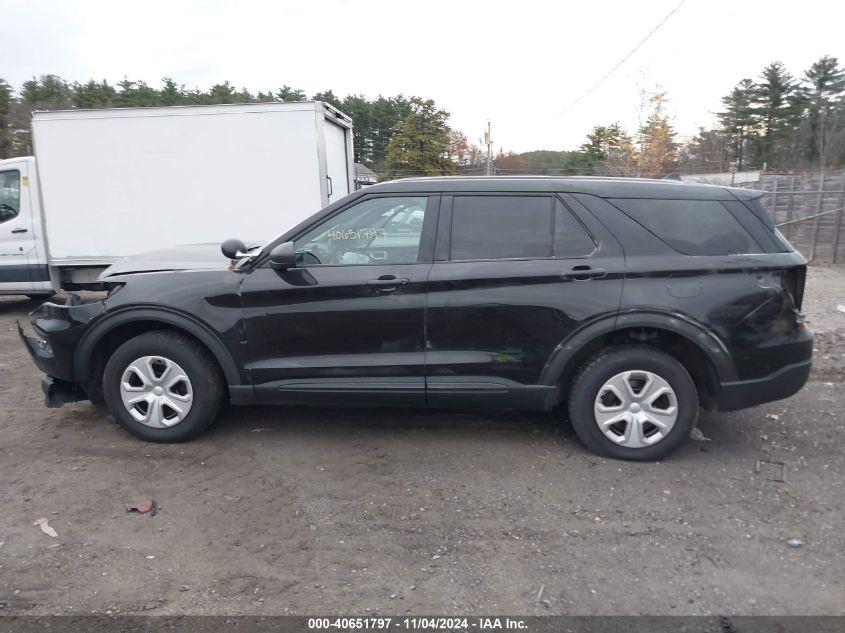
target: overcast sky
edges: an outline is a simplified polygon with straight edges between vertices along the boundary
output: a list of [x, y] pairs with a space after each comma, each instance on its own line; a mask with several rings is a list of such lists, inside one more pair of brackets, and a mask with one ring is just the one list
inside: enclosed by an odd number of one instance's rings
[[425, 2], [320, 0], [235, 1], [149, 0], [142, 2], [92, 1], [0, 0], [0, 75], [15, 86], [32, 77], [52, 72], [70, 80], [105, 79], [115, 83], [125, 76], [157, 85], [163, 76], [202, 90], [225, 80], [253, 91], [275, 89], [285, 83], [311, 93], [331, 88], [338, 96], [356, 92], [370, 97], [400, 93], [430, 97], [451, 113], [451, 123], [476, 143], [489, 116], [497, 148], [517, 151], [576, 148], [593, 124], [620, 121], [632, 132], [637, 126], [641, 89], [652, 90], [657, 84], [667, 91], [675, 126], [683, 136], [712, 124], [721, 99], [740, 78], [755, 77], [768, 62], [781, 59], [796, 76], [825, 53], [845, 59], [845, 2], [813, 0], [790, 2], [723, 0], [689, 0], [623, 66], [573, 109], [562, 112], [612, 67], [678, 4], [679, 0], [603, 1], [576, 2], [429, 0]]

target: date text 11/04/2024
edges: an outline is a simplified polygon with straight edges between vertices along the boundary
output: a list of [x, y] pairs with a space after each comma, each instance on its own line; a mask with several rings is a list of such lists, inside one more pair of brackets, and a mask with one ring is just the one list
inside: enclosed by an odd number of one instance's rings
[[388, 630], [392, 629], [415, 630], [443, 630], [447, 631], [462, 630], [527, 630], [527, 624], [524, 619], [505, 617], [480, 617], [476, 618], [456, 617], [407, 617], [403, 618], [381, 617], [339, 617], [335, 618], [309, 618], [307, 624], [308, 630]]

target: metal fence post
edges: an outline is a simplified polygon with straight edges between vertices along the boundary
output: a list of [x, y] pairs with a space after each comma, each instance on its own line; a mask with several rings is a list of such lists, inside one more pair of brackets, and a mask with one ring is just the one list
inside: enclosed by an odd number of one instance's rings
[[791, 224], [793, 217], [796, 184], [796, 176], [792, 175], [790, 179], [787, 213], [786, 220], [788, 229], [785, 234], [787, 237], [791, 233], [791, 238], [786, 237], [798, 247], [798, 233], [796, 228]]
[[836, 222], [834, 230], [832, 253], [832, 263], [836, 265], [837, 261], [841, 226], [843, 221], [843, 206], [845, 206], [845, 171], [840, 172], [840, 173], [840, 182], [841, 188], [838, 203], [838, 210]]
[[[814, 262], [816, 257], [818, 235], [820, 220], [820, 216], [816, 215], [814, 220], [812, 242], [812, 246], [810, 262]], [[815, 214], [820, 214], [822, 210], [824, 195], [825, 172], [823, 169], [820, 173], [820, 182]]]

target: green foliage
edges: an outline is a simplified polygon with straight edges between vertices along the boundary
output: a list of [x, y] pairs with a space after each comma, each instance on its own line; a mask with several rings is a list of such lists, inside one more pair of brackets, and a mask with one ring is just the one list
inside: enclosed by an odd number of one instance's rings
[[839, 67], [837, 58], [825, 55], [807, 70], [804, 77], [806, 84], [809, 131], [806, 155], [809, 160], [824, 164], [829, 157], [830, 149], [838, 139], [830, 138], [836, 135], [837, 130], [841, 135], [845, 113], [845, 94], [845, 69]]
[[454, 173], [456, 165], [448, 158], [450, 146], [450, 131], [447, 124], [448, 113], [437, 108], [433, 100], [423, 100], [414, 96], [409, 103], [409, 113], [401, 122], [396, 124], [388, 143], [385, 155], [385, 177], [390, 178], [412, 175], [438, 175]]
[[[407, 120], [412, 113], [412, 102], [429, 103], [433, 105], [433, 101], [429, 100], [424, 102], [419, 98], [415, 97], [410, 100], [401, 95], [391, 98], [379, 97], [370, 104], [369, 123], [369, 128], [366, 140], [370, 148], [371, 154], [370, 160], [373, 168], [378, 171], [387, 165], [387, 151], [392, 137], [400, 122]], [[448, 114], [444, 113], [444, 122]]]
[[[206, 91], [189, 89], [168, 77], [163, 78], [159, 88], [125, 78], [113, 86], [104, 80], [70, 84], [56, 75], [46, 75], [24, 82], [16, 96], [11, 86], [0, 79], [0, 158], [31, 153], [30, 130], [30, 113], [35, 110], [83, 108], [138, 107], [301, 101], [307, 99], [304, 91], [284, 84], [277, 90], [253, 94], [245, 89], [238, 89], [227, 81], [216, 84]], [[412, 100], [402, 95], [371, 100], [359, 95], [352, 95], [342, 98], [328, 90], [313, 95], [312, 99], [327, 102], [352, 117], [354, 124], [354, 149], [356, 162], [363, 163], [377, 171], [383, 170], [388, 146], [397, 128], [412, 112]], [[445, 170], [451, 172], [455, 165], [450, 161]]]
[[12, 144], [10, 118], [13, 94], [11, 87], [5, 80], [0, 79], [0, 159], [11, 156]]
[[757, 87], [751, 79], [746, 78], [740, 81], [729, 94], [721, 100], [726, 109], [718, 115], [723, 128], [732, 139], [731, 144], [733, 155], [738, 170], [743, 170], [745, 162], [748, 138], [756, 122], [754, 104], [757, 92]]
[[753, 114], [758, 124], [757, 154], [760, 162], [768, 164], [774, 164], [782, 160], [784, 147], [788, 145], [790, 137], [795, 131], [796, 114], [800, 119], [800, 102], [795, 99], [797, 83], [781, 62], [775, 62], [768, 65], [761, 74], [762, 81], [757, 85], [754, 100]]
[[637, 170], [636, 163], [636, 155], [631, 138], [619, 122], [608, 125], [596, 125], [587, 136], [587, 142], [580, 147], [581, 161], [575, 161], [582, 170], [581, 173], [592, 173], [604, 175], [627, 176], [635, 175]]
[[564, 175], [592, 173], [592, 168], [596, 161], [584, 151], [567, 151], [537, 150], [517, 154], [512, 152], [498, 155], [494, 161], [495, 173], [506, 175], [530, 174], [541, 175]]
[[115, 105], [117, 93], [115, 89], [105, 81], [97, 82], [91, 80], [84, 84], [75, 83], [71, 89], [71, 97], [73, 108], [93, 109], [113, 107]]
[[306, 99], [305, 93], [301, 90], [292, 88], [287, 85], [283, 85], [274, 95], [274, 100], [281, 102], [289, 102], [302, 101]]
[[342, 100], [334, 94], [330, 89], [326, 91], [317, 93], [312, 96], [312, 99], [316, 101], [321, 101], [329, 104], [338, 109], [343, 110], [343, 105]]
[[681, 151], [681, 166], [690, 170], [725, 170], [732, 166], [741, 169], [755, 168], [786, 169], [816, 168], [845, 163], [845, 71], [835, 57], [825, 56], [813, 64], [797, 81], [780, 62], [771, 63], [763, 69], [758, 84], [749, 79], [742, 80], [723, 100], [724, 109], [719, 115], [720, 126], [711, 130], [702, 130]]

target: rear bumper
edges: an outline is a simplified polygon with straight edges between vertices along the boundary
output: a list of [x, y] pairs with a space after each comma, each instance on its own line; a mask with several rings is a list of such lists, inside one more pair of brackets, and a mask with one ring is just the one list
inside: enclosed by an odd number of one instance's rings
[[769, 375], [758, 379], [725, 383], [721, 384], [720, 396], [718, 400], [718, 410], [723, 411], [732, 411], [786, 398], [795, 394], [803, 387], [809, 376], [812, 363], [811, 359], [788, 365]]

